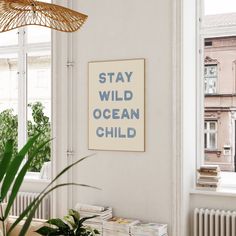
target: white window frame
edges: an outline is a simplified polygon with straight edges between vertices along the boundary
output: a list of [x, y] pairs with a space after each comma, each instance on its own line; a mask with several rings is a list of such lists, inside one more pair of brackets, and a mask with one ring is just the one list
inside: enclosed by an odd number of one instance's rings
[[232, 36], [236, 36], [236, 26], [231, 26], [216, 28], [218, 27], [212, 28], [204, 28], [204, 0], [200, 0], [198, 8], [198, 18], [199, 20], [197, 30], [198, 38], [197, 47], [199, 51], [197, 61], [197, 110], [198, 108], [197, 115], [197, 135], [198, 139], [197, 144], [197, 157], [201, 157], [197, 161], [197, 167], [204, 163], [204, 108], [204, 99], [205, 95], [204, 82], [205, 78], [204, 77], [204, 70], [205, 64], [204, 59], [204, 40], [207, 38], [212, 38]]
[[[198, 34], [197, 47], [198, 52], [197, 61], [197, 86], [196, 90], [197, 98], [197, 110], [196, 114], [197, 126], [197, 145], [196, 158], [197, 156], [196, 165], [198, 169], [205, 161], [204, 136], [204, 121], [205, 123], [204, 114], [205, 114], [204, 109], [205, 92], [204, 85], [204, 69], [205, 65], [204, 60], [204, 40], [207, 38], [228, 37], [232, 36], [236, 36], [236, 26], [231, 26], [216, 28], [218, 27], [212, 28], [203, 28], [204, 22], [204, 0], [200, 0], [197, 4], [198, 4], [198, 8], [197, 15], [199, 20], [197, 26], [197, 36]], [[236, 177], [236, 173], [231, 172], [227, 173], [228, 172], [222, 172], [221, 184], [222, 188], [226, 188], [228, 192], [229, 191], [235, 191], [236, 185]], [[228, 175], [230, 175], [230, 179], [235, 181], [229, 183], [228, 180], [229, 179]]]
[[[52, 36], [50, 42], [34, 43], [27, 44], [27, 27], [22, 27], [17, 30], [18, 38], [18, 45], [12, 45], [0, 46], [0, 55], [3, 54], [13, 53], [18, 54], [18, 66], [17, 70], [18, 80], [18, 149], [22, 148], [27, 141], [27, 98], [28, 94], [27, 89], [27, 53], [33, 52], [50, 51], [52, 56]], [[29, 179], [33, 175], [29, 171], [29, 173], [26, 177]], [[51, 72], [52, 70], [52, 64], [51, 66]], [[52, 79], [51, 82], [52, 84]]]
[[[218, 122], [214, 120], [205, 120], [204, 125], [204, 129], [205, 127], [205, 123], [207, 126], [206, 130], [205, 128], [204, 131], [204, 138], [206, 134], [207, 137], [207, 144], [209, 144], [205, 148], [206, 151], [213, 151], [217, 150], [218, 145], [217, 144], [217, 136]], [[209, 147], [210, 139], [210, 134], [214, 134], [215, 136], [215, 146], [213, 147]], [[213, 123], [215, 124], [215, 129], [213, 130], [210, 129], [210, 124]], [[205, 140], [204, 141], [205, 143]]]

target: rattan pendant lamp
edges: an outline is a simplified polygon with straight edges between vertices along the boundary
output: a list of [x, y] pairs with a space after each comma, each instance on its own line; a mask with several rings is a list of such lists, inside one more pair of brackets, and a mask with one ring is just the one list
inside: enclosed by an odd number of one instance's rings
[[88, 16], [67, 8], [54, 4], [42, 2], [35, 0], [0, 0], [0, 32], [4, 32], [18, 28], [24, 26], [31, 25], [35, 25], [47, 27], [53, 29], [64, 32], [73, 32], [78, 30], [84, 23]]

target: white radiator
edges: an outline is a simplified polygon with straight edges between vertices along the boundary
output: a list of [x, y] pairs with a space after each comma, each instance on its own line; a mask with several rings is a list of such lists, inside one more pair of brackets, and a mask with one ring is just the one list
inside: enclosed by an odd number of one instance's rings
[[236, 211], [217, 210], [211, 209], [200, 209], [196, 208], [194, 211], [194, 236], [236, 236]]
[[[19, 192], [12, 207], [10, 215], [15, 216], [19, 216], [23, 211], [38, 195], [38, 193], [20, 192]], [[39, 219], [49, 219], [50, 217], [50, 198], [48, 195], [42, 202], [36, 212], [34, 218]], [[5, 202], [8, 201], [10, 194], [10, 192], [7, 196], [7, 199], [6, 197]]]

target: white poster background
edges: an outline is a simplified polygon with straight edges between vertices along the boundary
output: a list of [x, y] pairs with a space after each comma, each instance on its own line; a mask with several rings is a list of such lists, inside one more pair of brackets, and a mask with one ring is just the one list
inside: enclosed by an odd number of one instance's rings
[[[132, 60], [109, 61], [97, 62], [90, 62], [89, 65], [89, 143], [89, 149], [96, 150], [138, 151], [145, 151], [145, 145], [145, 86], [145, 59], [134, 59]], [[108, 94], [110, 92], [109, 99], [102, 101], [99, 92]], [[133, 96], [130, 100], [128, 99], [124, 100], [124, 93], [126, 90], [130, 98], [130, 91]], [[113, 92], [113, 100], [114, 100], [118, 97], [119, 101], [112, 101], [112, 90]], [[106, 109], [105, 117], [101, 115]], [[113, 116], [114, 109], [118, 109]], [[131, 115], [132, 111], [134, 111], [136, 115]], [[130, 119], [127, 118], [127, 110], [129, 115], [128, 115]], [[127, 134], [129, 128], [130, 135]], [[125, 117], [123, 114], [125, 108]]]

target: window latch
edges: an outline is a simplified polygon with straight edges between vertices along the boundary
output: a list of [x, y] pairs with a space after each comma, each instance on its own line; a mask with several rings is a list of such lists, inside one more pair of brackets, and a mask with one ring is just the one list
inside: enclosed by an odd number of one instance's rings
[[74, 62], [72, 61], [67, 61], [67, 62], [66, 66], [69, 67], [74, 67]]
[[67, 149], [66, 155], [67, 153], [67, 157], [71, 157], [75, 154], [74, 151], [68, 150]]

